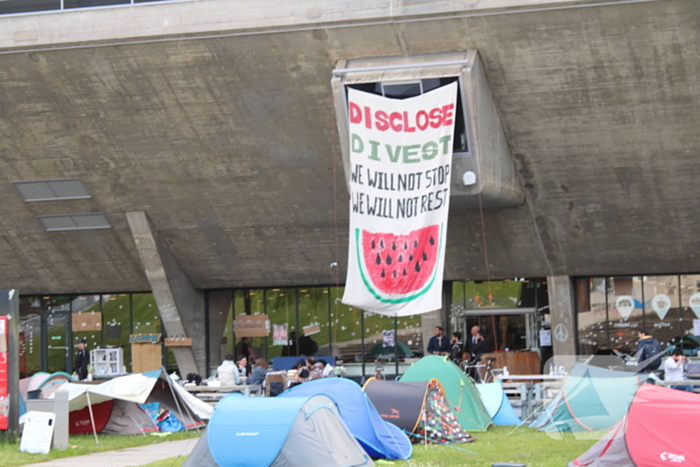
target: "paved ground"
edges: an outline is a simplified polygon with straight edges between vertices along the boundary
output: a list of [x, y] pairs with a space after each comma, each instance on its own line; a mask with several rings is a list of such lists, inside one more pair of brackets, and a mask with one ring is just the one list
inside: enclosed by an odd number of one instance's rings
[[79, 466], [108, 467], [124, 467], [139, 466], [170, 458], [189, 455], [199, 438], [190, 439], [159, 443], [137, 447], [80, 456], [76, 456], [28, 465], [24, 467], [75, 467]]

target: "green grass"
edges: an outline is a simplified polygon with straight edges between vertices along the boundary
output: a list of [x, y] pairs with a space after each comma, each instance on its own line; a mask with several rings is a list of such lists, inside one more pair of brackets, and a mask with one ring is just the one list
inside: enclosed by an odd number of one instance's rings
[[122, 436], [112, 435], [98, 435], [99, 445], [95, 445], [94, 435], [82, 435], [70, 436], [69, 443], [71, 447], [64, 451], [51, 450], [48, 455], [38, 454], [30, 454], [19, 451], [19, 442], [14, 443], [4, 442], [0, 443], [0, 467], [18, 466], [47, 461], [55, 459], [77, 456], [99, 452], [108, 451], [140, 446], [155, 443], [198, 437], [200, 433], [193, 431], [174, 433], [165, 437], [161, 437], [137, 435]]
[[[396, 467], [454, 467], [466, 465], [473, 467], [487, 467], [496, 462], [517, 462], [526, 464], [530, 467], [562, 467], [596, 443], [596, 439], [579, 439], [570, 434], [557, 439], [545, 433], [537, 432], [528, 428], [520, 428], [511, 434], [513, 427], [494, 427], [489, 432], [476, 434], [477, 441], [467, 444], [449, 446], [441, 445], [414, 445], [413, 457], [408, 461], [395, 461], [390, 464]], [[148, 467], [180, 467], [187, 457], [179, 457], [148, 464]], [[377, 466], [389, 465], [381, 462]]]

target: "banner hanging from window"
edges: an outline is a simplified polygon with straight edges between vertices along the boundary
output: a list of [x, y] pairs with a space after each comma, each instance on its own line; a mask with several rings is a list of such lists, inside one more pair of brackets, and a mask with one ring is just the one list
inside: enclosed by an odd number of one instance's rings
[[402, 100], [387, 98], [348, 88], [351, 179], [349, 250], [348, 270], [343, 303], [366, 310], [394, 316], [403, 316], [433, 311], [441, 308], [443, 271], [450, 191], [451, 168], [457, 89], [456, 82], [419, 96]]

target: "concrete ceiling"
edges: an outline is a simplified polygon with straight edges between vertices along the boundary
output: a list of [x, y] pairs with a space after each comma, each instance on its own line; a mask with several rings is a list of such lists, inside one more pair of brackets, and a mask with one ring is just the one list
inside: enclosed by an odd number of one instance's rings
[[[486, 278], [485, 245], [491, 277], [700, 272], [700, 252], [696, 240], [700, 227], [700, 1], [664, 1], [377, 24], [320, 26], [316, 29], [203, 38], [21, 51], [0, 54], [0, 288], [19, 288], [22, 293], [136, 291], [149, 289], [125, 216], [130, 210], [144, 210], [196, 288], [333, 284], [344, 281], [347, 250], [348, 206], [330, 87], [331, 71], [338, 59], [433, 53], [479, 49], [528, 198], [521, 208], [484, 212], [474, 211], [453, 212], [450, 218], [445, 279]], [[10, 181], [80, 177], [93, 198], [86, 200], [24, 203]], [[35, 215], [104, 211], [113, 229], [75, 232], [44, 232]]]

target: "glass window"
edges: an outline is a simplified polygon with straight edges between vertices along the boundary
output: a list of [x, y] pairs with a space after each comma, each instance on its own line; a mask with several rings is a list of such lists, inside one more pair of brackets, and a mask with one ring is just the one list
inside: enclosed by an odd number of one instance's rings
[[20, 375], [20, 379], [29, 376], [41, 370], [41, 353], [42, 349], [41, 338], [41, 297], [22, 297], [20, 300], [20, 322], [19, 331], [20, 353], [19, 359]]
[[642, 303], [643, 297], [641, 277], [609, 277], [607, 287], [609, 338], [609, 347], [629, 353], [637, 348], [638, 332], [643, 326], [643, 308]]
[[700, 275], [684, 275], [680, 277], [681, 307], [681, 316], [682, 320], [681, 325], [681, 334], [686, 337], [673, 342], [673, 344], [681, 347], [685, 354], [695, 356], [700, 352], [700, 336], [694, 335], [694, 325], [693, 320], [700, 319]]
[[132, 294], [131, 298], [132, 302], [132, 329], [134, 334], [163, 334], [160, 316], [156, 301], [152, 293], [143, 293], [141, 294]]
[[73, 366], [73, 357], [75, 350], [73, 343], [70, 340], [71, 331], [70, 326], [70, 313], [71, 301], [69, 296], [48, 296], [41, 299], [41, 306], [42, 318], [46, 324], [46, 340], [44, 347], [46, 350], [46, 360], [42, 364], [42, 369], [51, 373], [60, 371], [72, 372]]
[[346, 305], [339, 301], [344, 292], [344, 287], [330, 287], [331, 301], [331, 311], [333, 355], [337, 357], [346, 363], [361, 362], [362, 346], [362, 331], [361, 327], [362, 319], [362, 312], [359, 308]]
[[[246, 314], [250, 315], [259, 314], [266, 314], [265, 290], [261, 289], [254, 289], [250, 290], [238, 290], [234, 292], [234, 315]], [[237, 338], [234, 333], [235, 344], [234, 353], [237, 360], [240, 355], [248, 353], [251, 358], [259, 357], [265, 357], [265, 353], [267, 345], [265, 337], [243, 338]], [[251, 363], [249, 360], [249, 371], [252, 367]], [[252, 357], [250, 354], [252, 348]]]
[[[326, 356], [330, 355], [329, 329], [329, 291], [327, 287], [311, 287], [299, 289], [299, 331], [298, 333], [299, 345], [298, 349], [299, 355], [321, 355]], [[340, 324], [340, 318], [335, 316], [333, 324]]]
[[523, 284], [532, 282], [530, 280], [520, 281], [505, 280], [503, 281], [470, 281], [465, 283], [466, 309], [495, 308], [518, 308], [521, 304], [521, 291]]
[[661, 343], [662, 348], [668, 345], [673, 338], [681, 336], [682, 332], [680, 318], [678, 276], [644, 276], [644, 296], [645, 326], [648, 332]]
[[[81, 295], [72, 298], [71, 302], [72, 320], [75, 321], [77, 315], [101, 311], [100, 295]], [[98, 330], [86, 331], [77, 330], [72, 333], [72, 338], [74, 345], [80, 338], [85, 338], [87, 343], [86, 348], [88, 352], [101, 346], [102, 344], [102, 329]]]
[[209, 352], [208, 356], [210, 369], [210, 375], [215, 374], [216, 370], [221, 364], [225, 355], [229, 354], [233, 355], [233, 293], [230, 289], [223, 291], [207, 291], [207, 298]]
[[123, 361], [128, 373], [131, 369], [131, 346], [129, 343], [129, 336], [131, 332], [131, 300], [129, 294], [109, 294], [101, 296], [103, 319], [103, 344], [109, 346], [120, 346], [123, 350]]
[[576, 280], [577, 318], [579, 346], [579, 353], [586, 355], [595, 354], [597, 350], [608, 348], [608, 340], [606, 300], [606, 283], [604, 277], [596, 278], [580, 278]]
[[[295, 331], [297, 302], [296, 298], [297, 292], [295, 288], [268, 289], [266, 293], [267, 313], [270, 321], [271, 329], [273, 336], [267, 339], [267, 358], [271, 359], [279, 356], [283, 356], [283, 349], [285, 354], [289, 353], [290, 348], [289, 343], [291, 333]], [[275, 327], [278, 328], [277, 334], [278, 339], [274, 340], [275, 334]]]

